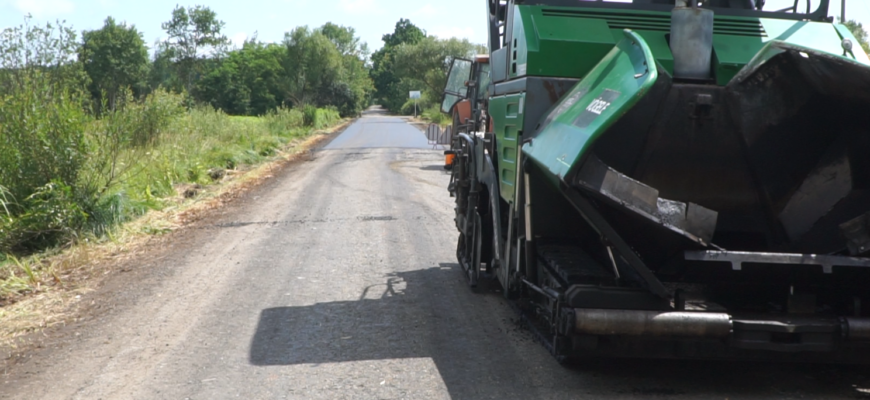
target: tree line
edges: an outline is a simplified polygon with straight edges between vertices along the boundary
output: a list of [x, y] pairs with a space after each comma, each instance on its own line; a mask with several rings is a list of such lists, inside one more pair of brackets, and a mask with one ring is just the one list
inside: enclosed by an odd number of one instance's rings
[[299, 27], [287, 33], [281, 43], [265, 43], [253, 38], [245, 41], [240, 48], [230, 48], [230, 42], [223, 33], [224, 22], [207, 6], [175, 7], [169, 20], [161, 24], [167, 39], [156, 44], [153, 57], [148, 57], [148, 49], [140, 33], [135, 26], [117, 22], [109, 16], [101, 29], [83, 32], [78, 57], [90, 81], [88, 87], [96, 104], [114, 107], [120, 92], [129, 87], [138, 98], [160, 88], [185, 94], [191, 103], [208, 104], [231, 115], [261, 115], [279, 107], [293, 108], [308, 105], [320, 107], [334, 107], [346, 116], [357, 113], [366, 106], [373, 88], [366, 68], [367, 48], [357, 37], [353, 28], [328, 23], [318, 28]]
[[485, 49], [466, 40], [435, 38], [403, 18], [397, 23], [394, 32], [383, 36], [384, 46], [372, 54], [356, 34], [354, 28], [328, 23], [316, 28], [298, 27], [286, 33], [281, 43], [264, 43], [254, 37], [245, 41], [240, 48], [233, 48], [223, 32], [224, 24], [210, 8], [203, 6], [184, 7], [178, 6], [162, 26], [167, 38], [156, 44], [151, 58], [141, 32], [134, 27], [108, 17], [101, 28], [83, 32], [78, 58], [89, 80], [88, 86], [98, 113], [101, 104], [114, 108], [121, 92], [129, 88], [137, 98], [161, 88], [186, 95], [191, 103], [208, 104], [231, 115], [261, 115], [279, 107], [291, 108], [305, 106], [334, 107], [344, 116], [355, 115], [372, 102], [377, 102], [396, 112], [401, 112], [408, 99], [408, 90], [424, 91], [424, 105], [436, 104], [440, 97], [450, 60], [455, 57], [468, 57]]
[[[471, 55], [476, 49], [466, 41], [436, 39], [404, 19], [399, 21], [394, 32], [384, 36], [385, 46], [372, 55], [352, 28], [330, 23], [315, 28], [295, 27], [278, 43], [261, 42], [255, 37], [234, 48], [223, 32], [224, 24], [212, 10], [205, 6], [178, 7], [173, 10], [162, 25], [166, 38], [149, 49], [137, 27], [107, 17], [100, 28], [78, 32], [64, 23], [34, 24], [28, 16], [22, 25], [0, 31], [0, 298], [4, 297], [4, 282], [19, 276], [4, 269], [6, 254], [24, 255], [82, 240], [101, 240], [114, 226], [150, 210], [172, 204], [184, 187], [210, 184], [230, 170], [263, 161], [312, 132], [335, 124], [341, 116], [355, 116], [371, 103], [383, 103], [396, 112], [403, 111], [410, 90], [424, 90], [424, 105], [437, 104], [450, 57]], [[21, 282], [20, 288], [32, 287], [36, 282]]]

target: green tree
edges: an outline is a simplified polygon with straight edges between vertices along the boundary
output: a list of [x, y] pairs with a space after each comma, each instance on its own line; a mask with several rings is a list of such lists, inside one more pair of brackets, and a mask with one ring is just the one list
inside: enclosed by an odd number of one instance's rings
[[337, 25], [331, 22], [328, 22], [317, 30], [331, 41], [342, 55], [349, 55], [365, 59], [367, 55], [367, 45], [360, 42], [360, 38], [356, 36], [355, 28]]
[[[42, 200], [30, 197], [50, 186], [68, 188], [76, 184], [87, 158], [86, 139], [84, 129], [87, 119], [81, 99], [85, 96], [84, 89], [87, 78], [76, 58], [78, 43], [75, 31], [62, 24], [39, 26], [30, 26], [28, 17], [24, 25], [5, 29], [0, 34], [0, 187], [6, 188], [7, 206], [13, 215], [20, 215], [27, 210], [26, 202]], [[5, 233], [0, 225], [0, 252], [4, 251]], [[59, 219], [62, 213], [61, 206], [54, 208]], [[32, 231], [43, 232], [43, 227], [34, 225]]]
[[861, 23], [855, 20], [847, 20], [844, 24], [852, 33], [855, 36], [859, 43], [866, 53], [870, 54], [870, 37], [868, 37], [868, 34]]
[[416, 44], [397, 46], [394, 50], [393, 73], [400, 78], [412, 81], [423, 91], [428, 99], [432, 100], [440, 98], [446, 83], [447, 75], [453, 58], [464, 58], [468, 59], [477, 54], [486, 50], [481, 46], [472, 44], [466, 39], [439, 39], [432, 36], [428, 36]]
[[326, 88], [320, 101], [321, 104], [335, 105], [343, 116], [354, 115], [358, 113], [365, 107], [369, 97], [373, 91], [373, 87], [366, 64], [368, 55], [368, 46], [357, 37], [353, 28], [336, 25], [332, 23], [328, 23], [317, 29], [333, 43], [342, 56], [342, 64], [338, 79]]
[[285, 35], [284, 44], [287, 50], [287, 54], [284, 61], [285, 77], [284, 93], [286, 101], [295, 106], [300, 106], [308, 104], [316, 104], [319, 90], [330, 86], [330, 84], [338, 79], [341, 66], [341, 54], [333, 43], [325, 36], [317, 30], [312, 31], [307, 27], [299, 27]]
[[225, 57], [203, 61], [202, 77], [195, 86], [199, 99], [230, 114], [261, 115], [282, 105], [297, 107], [309, 105], [321, 107], [332, 106], [337, 108], [342, 115], [352, 115], [358, 113], [365, 105], [372, 88], [365, 62], [366, 47], [350, 28], [328, 23], [322, 27], [313, 30], [306, 27], [300, 27], [287, 34], [283, 44], [266, 44], [251, 40], [245, 42], [242, 48], [228, 52]]
[[149, 73], [147, 78], [149, 91], [154, 91], [161, 87], [165, 89], [177, 92], [181, 92], [184, 87], [177, 74], [178, 70], [173, 62], [170, 52], [166, 48], [165, 44], [158, 41], [155, 45], [155, 52], [150, 66]]
[[426, 36], [425, 32], [406, 19], [401, 19], [396, 23], [393, 34], [384, 34], [382, 38], [385, 47], [394, 47], [403, 44], [415, 44], [423, 40]]
[[225, 51], [229, 41], [221, 32], [225, 24], [223, 21], [217, 19], [216, 13], [206, 6], [182, 7], [178, 6], [173, 10], [171, 19], [161, 25], [166, 32], [168, 37], [164, 44], [167, 55], [174, 63], [178, 71], [178, 75], [191, 96], [195, 77], [199, 73], [203, 62], [209, 55], [218, 57]]
[[104, 100], [110, 109], [114, 109], [121, 89], [127, 87], [132, 88], [136, 94], [140, 94], [144, 88], [148, 69], [148, 53], [140, 32], [133, 26], [118, 25], [112, 17], [108, 17], [101, 29], [83, 32], [82, 43], [78, 53], [79, 59], [91, 81], [89, 88], [95, 100], [95, 104], [100, 105]]
[[282, 70], [281, 62], [286, 51], [284, 47], [279, 44], [266, 44], [254, 41], [250, 41], [245, 43], [240, 52], [243, 60], [240, 70], [244, 84], [250, 91], [249, 113], [257, 115], [262, 115], [282, 105], [280, 87], [280, 81]]
[[212, 69], [198, 82], [198, 92], [214, 106], [230, 114], [241, 115], [245, 114], [262, 115], [280, 105], [280, 79], [283, 71], [281, 63], [285, 50], [283, 46], [272, 44], [264, 44], [253, 40], [245, 42], [242, 48], [229, 53], [225, 59], [221, 60], [219, 66]]
[[397, 112], [406, 99], [408, 90], [414, 89], [411, 82], [404, 81], [394, 73], [394, 48], [401, 45], [411, 45], [421, 42], [425, 37], [425, 33], [406, 19], [400, 19], [396, 24], [393, 33], [383, 35], [384, 46], [373, 54], [371, 58], [372, 63], [371, 76], [375, 90], [375, 96], [384, 107]]

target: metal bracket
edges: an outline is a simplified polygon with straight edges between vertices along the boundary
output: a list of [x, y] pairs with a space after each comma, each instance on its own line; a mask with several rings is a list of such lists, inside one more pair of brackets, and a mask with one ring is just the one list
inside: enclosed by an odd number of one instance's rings
[[667, 299], [671, 297], [669, 292], [652, 272], [606, 220], [589, 201], [581, 195], [573, 188], [562, 180], [562, 191], [571, 204], [579, 211], [581, 215], [596, 231], [610, 242], [614, 247], [628, 262], [647, 284], [647, 289], [654, 294], [662, 298]]
[[725, 262], [730, 262], [734, 271], [741, 271], [743, 263], [781, 264], [800, 265], [820, 265], [825, 274], [832, 274], [834, 266], [863, 267], [870, 268], [870, 259], [865, 258], [825, 255], [807, 254], [773, 253], [730, 251], [685, 251], [685, 260], [696, 261]]

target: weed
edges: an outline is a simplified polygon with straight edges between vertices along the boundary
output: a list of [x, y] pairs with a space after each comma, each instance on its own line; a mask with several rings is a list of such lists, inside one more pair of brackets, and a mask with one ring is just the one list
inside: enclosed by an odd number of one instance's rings
[[425, 109], [421, 115], [423, 119], [428, 121], [432, 123], [435, 123], [443, 127], [451, 124], [452, 120], [450, 116], [441, 112], [440, 108], [436, 106]]

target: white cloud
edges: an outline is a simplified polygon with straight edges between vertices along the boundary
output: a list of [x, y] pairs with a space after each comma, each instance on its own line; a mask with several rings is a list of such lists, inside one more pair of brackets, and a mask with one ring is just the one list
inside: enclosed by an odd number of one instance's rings
[[242, 47], [245, 41], [248, 37], [246, 33], [244, 32], [239, 32], [232, 36], [231, 41], [235, 47]]
[[14, 7], [25, 14], [31, 14], [36, 18], [71, 13], [74, 9], [74, 3], [70, 0], [14, 0], [13, 3]]
[[351, 14], [369, 14], [381, 12], [379, 5], [373, 0], [340, 0], [339, 5], [340, 9], [345, 12]]
[[431, 4], [432, 3], [427, 3], [422, 7], [418, 10], [414, 12], [414, 15], [419, 16], [434, 16], [439, 14], [442, 12]]
[[458, 27], [454, 26], [450, 27], [445, 26], [441, 26], [427, 31], [428, 34], [433, 35], [442, 39], [455, 38], [461, 39], [465, 38], [471, 40], [474, 38], [474, 29], [470, 27]]

